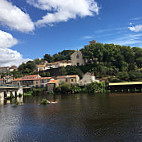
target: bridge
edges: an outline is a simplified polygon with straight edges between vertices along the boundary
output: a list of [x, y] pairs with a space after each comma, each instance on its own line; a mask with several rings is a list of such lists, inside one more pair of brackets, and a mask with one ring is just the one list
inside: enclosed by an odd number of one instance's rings
[[110, 92], [142, 92], [142, 82], [122, 82], [118, 83], [109, 83], [108, 88], [109, 91], [110, 89]]
[[4, 86], [0, 86], [0, 101], [1, 101], [7, 98], [8, 97], [16, 97], [20, 94], [23, 95], [24, 94], [24, 90], [30, 89], [30, 87], [15, 86], [10, 85], [6, 85]]

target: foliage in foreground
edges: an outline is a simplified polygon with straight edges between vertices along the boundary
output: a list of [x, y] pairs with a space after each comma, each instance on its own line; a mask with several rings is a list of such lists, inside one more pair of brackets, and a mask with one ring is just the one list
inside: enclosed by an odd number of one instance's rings
[[87, 93], [104, 93], [106, 91], [105, 88], [105, 83], [99, 82], [95, 82], [91, 83], [85, 86], [83, 91]]
[[81, 93], [79, 92], [84, 93], [94, 93], [92, 94], [97, 93], [104, 93], [105, 91], [105, 83], [99, 82], [100, 83], [94, 82], [84, 86], [75, 85], [71, 85], [64, 82], [62, 82], [59, 86], [55, 88], [55, 93], [58, 93], [65, 94], [69, 92], [72, 93]]

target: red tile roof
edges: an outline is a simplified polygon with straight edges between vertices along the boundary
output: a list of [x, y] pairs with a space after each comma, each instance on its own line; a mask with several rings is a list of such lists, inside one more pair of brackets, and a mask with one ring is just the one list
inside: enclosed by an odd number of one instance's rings
[[43, 80], [50, 79], [54, 79], [51, 77], [42, 77], [34, 80]]
[[49, 84], [53, 84], [53, 83], [57, 84], [58, 82], [58, 80], [51, 80], [47, 83]]
[[0, 81], [3, 81], [3, 77], [1, 80], [0, 78]]
[[41, 77], [38, 75], [28, 75], [26, 76], [25, 76], [21, 78], [17, 78], [12, 81], [16, 81], [29, 80], [35, 80]]

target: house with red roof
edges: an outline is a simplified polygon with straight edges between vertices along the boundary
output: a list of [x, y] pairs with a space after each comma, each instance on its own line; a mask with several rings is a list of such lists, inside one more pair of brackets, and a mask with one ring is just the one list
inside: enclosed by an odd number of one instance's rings
[[54, 78], [50, 77], [42, 77], [34, 80], [34, 85], [33, 83], [34, 87], [38, 88], [41, 87], [47, 87], [48, 83], [48, 81], [49, 83], [51, 79], [54, 80]]
[[17, 78], [13, 80], [13, 85], [17, 85], [28, 86], [34, 86], [34, 82], [37, 78], [38, 79], [42, 77], [39, 75], [29, 75], [19, 78]]
[[42, 77], [39, 75], [29, 75], [19, 78], [17, 78], [13, 80], [13, 85], [17, 85], [28, 86], [38, 88], [43, 87], [47, 87], [48, 83], [48, 81], [49, 83], [51, 79], [54, 80], [54, 78], [50, 77]]

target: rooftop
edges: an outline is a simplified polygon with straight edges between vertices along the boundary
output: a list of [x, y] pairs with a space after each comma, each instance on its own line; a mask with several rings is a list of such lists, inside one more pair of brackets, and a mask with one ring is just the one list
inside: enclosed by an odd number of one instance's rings
[[118, 83], [109, 83], [109, 86], [113, 86], [126, 85], [135, 85], [142, 84], [142, 82], [122, 82]]

